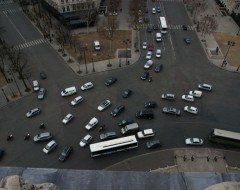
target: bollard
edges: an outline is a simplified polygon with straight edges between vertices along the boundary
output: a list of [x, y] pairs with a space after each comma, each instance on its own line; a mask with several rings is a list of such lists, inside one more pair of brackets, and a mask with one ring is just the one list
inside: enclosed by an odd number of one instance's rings
[[210, 158], [211, 157], [207, 156], [207, 160], [209, 163]]
[[183, 159], [184, 163], [186, 160], [186, 156], [184, 154]]
[[191, 157], [191, 161], [194, 161], [194, 157], [192, 155]]

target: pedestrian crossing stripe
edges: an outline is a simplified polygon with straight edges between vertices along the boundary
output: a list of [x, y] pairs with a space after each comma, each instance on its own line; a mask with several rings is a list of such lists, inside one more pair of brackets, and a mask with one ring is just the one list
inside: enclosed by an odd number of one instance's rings
[[9, 4], [14, 3], [14, 1], [12, 0], [0, 0], [0, 5]]
[[[182, 31], [182, 25], [178, 25], [168, 24], [167, 27], [168, 25], [168, 29], [178, 30], [181, 29]], [[149, 26], [153, 27], [154, 24], [149, 24], [139, 23], [138, 25], [139, 27], [137, 28], [144, 29], [145, 29]], [[188, 31], [189, 30], [195, 30], [195, 27], [191, 25], [186, 25]], [[160, 26], [158, 23], [158, 28], [160, 28]]]
[[2, 11], [2, 14], [8, 14], [15, 13], [23, 10], [20, 8], [16, 9], [11, 9]]
[[15, 51], [16, 50], [23, 49], [33, 46], [48, 42], [47, 40], [43, 39], [38, 39], [33, 41], [32, 41], [21, 44], [14, 46]]

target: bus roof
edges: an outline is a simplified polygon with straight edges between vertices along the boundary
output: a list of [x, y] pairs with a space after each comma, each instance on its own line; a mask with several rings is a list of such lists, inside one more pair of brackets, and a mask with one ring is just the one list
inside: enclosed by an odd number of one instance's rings
[[167, 25], [165, 17], [160, 17], [160, 22], [162, 27], [167, 27]]
[[229, 131], [225, 130], [217, 129], [213, 129], [213, 131], [214, 135], [215, 135], [219, 136], [233, 139], [240, 140], [240, 133], [236, 132]]

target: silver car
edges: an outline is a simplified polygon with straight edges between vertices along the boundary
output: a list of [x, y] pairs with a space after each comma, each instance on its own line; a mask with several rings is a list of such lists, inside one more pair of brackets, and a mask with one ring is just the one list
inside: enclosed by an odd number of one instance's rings
[[180, 112], [181, 113], [179, 109], [171, 107], [164, 107], [162, 111], [165, 113], [171, 114], [175, 115], [180, 116]]
[[38, 99], [40, 100], [44, 99], [46, 92], [45, 88], [40, 88], [39, 92], [38, 93]]

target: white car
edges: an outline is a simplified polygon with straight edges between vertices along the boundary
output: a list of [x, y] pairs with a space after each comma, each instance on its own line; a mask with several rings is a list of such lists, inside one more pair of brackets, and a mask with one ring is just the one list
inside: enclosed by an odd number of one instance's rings
[[212, 85], [208, 84], [204, 84], [206, 83], [203, 84], [199, 84], [198, 87], [199, 89], [207, 91], [211, 91], [212, 89]]
[[153, 61], [152, 60], [148, 60], [145, 64], [144, 67], [146, 69], [148, 69], [153, 65]]
[[191, 101], [189, 102], [194, 102], [194, 97], [191, 95], [182, 95], [182, 100]]
[[48, 154], [49, 153], [57, 147], [57, 143], [53, 140], [51, 141], [43, 148], [43, 152], [46, 154]]
[[202, 95], [202, 91], [195, 90], [193, 91], [189, 91], [189, 95], [191, 95], [195, 97], [201, 97]]
[[199, 138], [189, 138], [185, 139], [185, 144], [188, 145], [202, 145], [203, 144], [203, 140]]
[[70, 113], [66, 115], [62, 121], [63, 124], [66, 124], [70, 122], [74, 117], [74, 116]]
[[147, 42], [143, 42], [142, 47], [142, 49], [147, 49]]
[[76, 105], [83, 101], [83, 98], [80, 96], [78, 96], [71, 101], [71, 105], [75, 106]]
[[39, 84], [37, 80], [34, 80], [33, 83], [33, 87], [34, 91], [39, 91], [40, 87], [39, 88]]
[[152, 14], [156, 14], [156, 8], [152, 8]]
[[149, 60], [152, 58], [152, 52], [150, 51], [148, 51], [146, 55], [146, 59]]
[[160, 58], [161, 56], [161, 49], [157, 49], [156, 52], [156, 56], [155, 54], [156, 58]]
[[85, 84], [81, 86], [81, 89], [82, 91], [87, 90], [93, 88], [93, 86], [94, 86], [92, 82], [89, 82], [85, 83]]
[[82, 147], [84, 147], [90, 143], [93, 139], [94, 138], [90, 135], [88, 134], [80, 141], [79, 145]]
[[146, 129], [137, 133], [138, 138], [146, 138], [155, 136], [155, 135], [152, 129]]
[[104, 100], [98, 107], [97, 109], [100, 111], [103, 111], [104, 110], [111, 105], [111, 104], [110, 100]]
[[98, 119], [94, 117], [94, 119], [93, 117], [85, 127], [85, 129], [90, 130], [91, 129], [98, 124]]
[[196, 107], [190, 106], [185, 106], [184, 109], [184, 111], [194, 114], [198, 114], [198, 109]]

